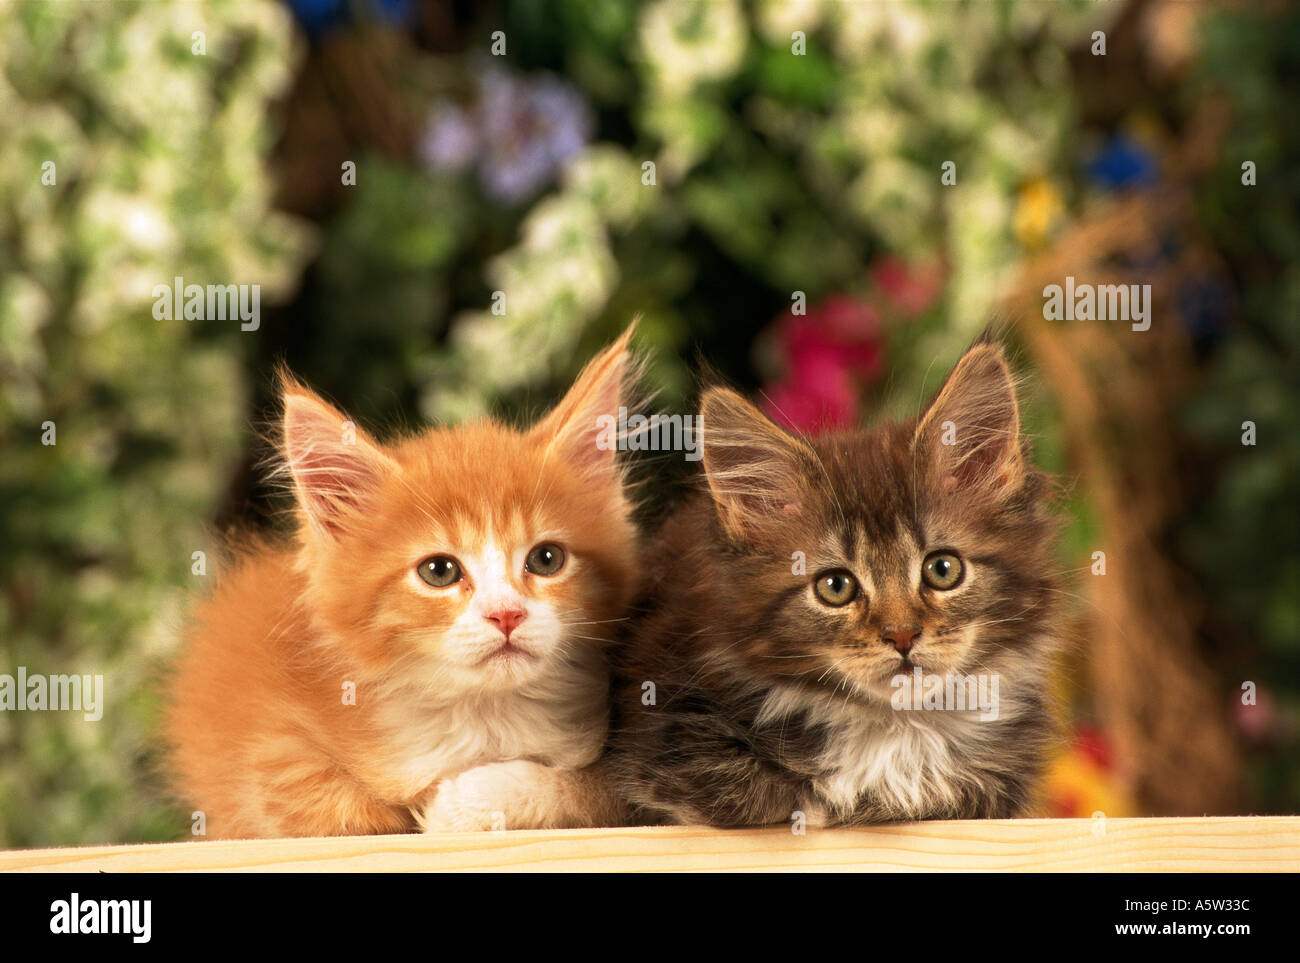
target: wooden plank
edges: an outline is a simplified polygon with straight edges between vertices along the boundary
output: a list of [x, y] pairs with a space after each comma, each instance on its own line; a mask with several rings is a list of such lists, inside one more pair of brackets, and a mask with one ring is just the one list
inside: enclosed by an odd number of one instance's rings
[[1095, 871], [1300, 872], [1300, 817], [1207, 818], [1067, 820], [958, 821], [892, 825], [852, 830], [809, 830], [801, 837], [786, 829], [720, 831], [691, 827], [613, 829], [194, 842], [0, 852], [0, 871], [123, 872], [166, 871], [588, 871]]

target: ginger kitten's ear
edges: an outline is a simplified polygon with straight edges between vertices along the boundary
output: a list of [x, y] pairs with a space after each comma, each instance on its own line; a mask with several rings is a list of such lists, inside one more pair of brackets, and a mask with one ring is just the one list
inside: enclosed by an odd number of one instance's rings
[[532, 433], [546, 440], [549, 450], [565, 458], [565, 463], [582, 473], [615, 477], [619, 475], [617, 433], [610, 427], [618, 425], [619, 406], [625, 406], [636, 374], [636, 363], [629, 346], [635, 327], [634, 321], [617, 340], [588, 363], [570, 389], [553, 410], [532, 429]]
[[775, 514], [789, 515], [801, 511], [802, 493], [808, 490], [808, 479], [821, 470], [816, 454], [806, 443], [785, 431], [737, 393], [720, 387], [706, 390], [701, 403], [703, 467], [721, 523], [731, 537], [743, 540], [751, 537]]
[[286, 467], [292, 478], [296, 498], [308, 521], [315, 530], [336, 536], [342, 530], [348, 514], [360, 507], [366, 495], [375, 489], [383, 477], [401, 470], [369, 436], [344, 415], [308, 389], [282, 373], [281, 382], [283, 405], [281, 449]]
[[913, 440], [914, 451], [932, 461], [939, 471], [940, 484], [945, 493], [957, 492], [999, 494], [1018, 486], [1027, 474], [1020, 434], [1020, 419], [1013, 378], [1000, 345], [981, 341], [969, 349], [960, 359], [920, 419]]

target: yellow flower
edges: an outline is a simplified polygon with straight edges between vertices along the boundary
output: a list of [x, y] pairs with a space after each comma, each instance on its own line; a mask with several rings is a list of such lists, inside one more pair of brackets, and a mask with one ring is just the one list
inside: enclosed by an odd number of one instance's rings
[[1100, 811], [1110, 818], [1133, 815], [1133, 806], [1117, 779], [1079, 749], [1075, 748], [1062, 753], [1049, 765], [1045, 782], [1045, 797], [1051, 816], [1073, 818], [1087, 818]]
[[1043, 178], [1036, 178], [1023, 185], [1019, 193], [1013, 219], [1013, 232], [1020, 244], [1028, 249], [1042, 246], [1064, 218], [1064, 206], [1060, 194], [1051, 182]]

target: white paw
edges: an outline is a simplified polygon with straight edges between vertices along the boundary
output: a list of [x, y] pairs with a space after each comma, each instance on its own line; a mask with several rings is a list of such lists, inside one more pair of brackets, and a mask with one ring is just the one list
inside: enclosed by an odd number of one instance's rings
[[529, 800], [547, 769], [537, 764], [522, 760], [488, 764], [466, 770], [455, 776], [439, 782], [433, 799], [417, 818], [423, 832], [464, 832], [532, 828]]

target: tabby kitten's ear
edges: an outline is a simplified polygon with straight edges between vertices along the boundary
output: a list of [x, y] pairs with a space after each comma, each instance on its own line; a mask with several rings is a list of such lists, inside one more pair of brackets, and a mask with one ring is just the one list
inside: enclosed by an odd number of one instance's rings
[[773, 516], [798, 514], [809, 487], [807, 482], [821, 470], [817, 457], [810, 447], [775, 424], [736, 392], [722, 388], [710, 388], [701, 401], [702, 461], [708, 483], [723, 529], [735, 540], [752, 539]]
[[571, 388], [551, 412], [533, 428], [531, 432], [547, 440], [548, 446], [576, 471], [606, 480], [619, 477], [617, 437], [609, 425], [616, 423], [620, 406], [626, 406], [636, 377], [636, 363], [629, 347], [636, 325], [634, 321], [618, 339], [587, 364]]
[[322, 534], [337, 535], [344, 529], [349, 514], [363, 507], [365, 497], [377, 487], [384, 476], [400, 471], [400, 467], [361, 429], [346, 416], [283, 371], [280, 377], [283, 406], [281, 450], [299, 506], [312, 529]]
[[919, 421], [913, 440], [914, 450], [937, 468], [941, 488], [946, 493], [984, 494], [996, 496], [1017, 488], [1027, 474], [1020, 432], [1020, 420], [1013, 379], [1001, 346], [983, 341], [970, 348], [957, 363]]

